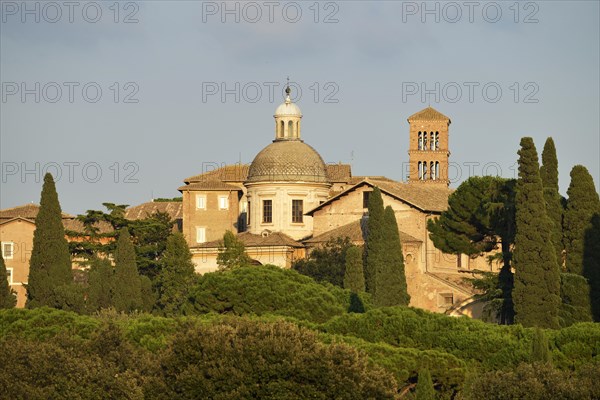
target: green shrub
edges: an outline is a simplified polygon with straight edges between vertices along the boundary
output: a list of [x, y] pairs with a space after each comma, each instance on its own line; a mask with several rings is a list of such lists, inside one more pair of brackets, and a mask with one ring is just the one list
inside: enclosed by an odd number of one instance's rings
[[253, 314], [260, 315], [269, 313], [317, 322], [325, 322], [334, 316], [344, 314], [350, 305], [350, 292], [329, 284], [325, 285], [317, 283], [313, 280], [292, 270], [287, 270], [272, 266], [262, 266], [241, 268], [227, 271], [220, 271], [203, 275], [196, 286], [190, 290], [190, 300], [196, 312], [203, 313], [212, 312], [237, 315]]

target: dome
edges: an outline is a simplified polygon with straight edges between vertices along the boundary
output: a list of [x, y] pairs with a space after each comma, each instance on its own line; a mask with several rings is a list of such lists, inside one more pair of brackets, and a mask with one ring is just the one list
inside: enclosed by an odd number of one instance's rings
[[309, 145], [299, 140], [293, 140], [275, 141], [258, 153], [250, 166], [248, 175], [247, 182], [290, 181], [290, 182], [299, 181], [309, 182], [328, 183], [326, 166], [323, 160], [317, 151]]
[[293, 116], [302, 117], [302, 114], [300, 108], [294, 103], [292, 103], [289, 99], [289, 95], [285, 102], [278, 106], [276, 110], [274, 115], [275, 117], [280, 116]]

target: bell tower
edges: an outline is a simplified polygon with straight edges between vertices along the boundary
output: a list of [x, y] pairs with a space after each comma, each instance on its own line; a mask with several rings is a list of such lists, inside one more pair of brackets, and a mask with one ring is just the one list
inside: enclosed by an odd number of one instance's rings
[[446, 116], [431, 107], [428, 107], [412, 115], [408, 118], [409, 126], [409, 173], [408, 182], [420, 184], [442, 184], [449, 185], [448, 171], [450, 150], [449, 152], [449, 127], [451, 120]]

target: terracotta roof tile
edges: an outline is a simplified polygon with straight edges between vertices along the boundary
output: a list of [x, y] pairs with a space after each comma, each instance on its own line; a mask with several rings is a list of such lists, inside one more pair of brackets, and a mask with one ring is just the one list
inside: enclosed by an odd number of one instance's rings
[[339, 163], [339, 164], [326, 164], [327, 170], [327, 174], [330, 181], [336, 183], [342, 182], [347, 183], [352, 179], [351, 168], [351, 164], [344, 164]]
[[[258, 247], [281, 246], [295, 247], [300, 248], [304, 246], [287, 235], [280, 232], [274, 232], [265, 236], [244, 232], [237, 235], [237, 238], [241, 240], [246, 247]], [[221, 247], [222, 239], [220, 239], [200, 244], [195, 247], [208, 248], [216, 248]]]
[[184, 179], [184, 183], [192, 183], [210, 181], [237, 182], [241, 183], [246, 181], [250, 165], [248, 164], [234, 164], [232, 165], [227, 165]]
[[161, 212], [168, 213], [172, 219], [182, 219], [183, 215], [182, 211], [183, 207], [183, 202], [147, 202], [139, 205], [127, 208], [125, 214], [125, 218], [133, 220], [143, 219], [157, 212]]
[[[83, 222], [76, 219], [63, 219], [63, 223], [65, 230], [68, 230], [76, 232], [83, 233], [84, 231], [84, 227]], [[113, 232], [113, 228], [111, 224], [105, 221], [101, 221], [93, 225], [98, 229], [98, 233], [106, 233]]]
[[431, 107], [428, 107], [408, 117], [408, 121], [446, 121], [451, 122], [449, 118], [443, 114]]
[[[304, 241], [307, 244], [312, 244], [325, 243], [332, 239], [348, 237], [352, 243], [359, 244], [363, 244], [365, 240], [364, 233], [366, 230], [366, 219], [361, 219], [328, 231], [322, 234]], [[400, 237], [401, 243], [410, 242], [422, 242], [422, 241], [404, 232], [400, 231]]]
[[[33, 220], [36, 218], [40, 208], [40, 206], [36, 204], [26, 204], [21, 206], [0, 210], [0, 218], [2, 219], [20, 217]], [[75, 218], [75, 216], [66, 213], [62, 213], [62, 218]]]

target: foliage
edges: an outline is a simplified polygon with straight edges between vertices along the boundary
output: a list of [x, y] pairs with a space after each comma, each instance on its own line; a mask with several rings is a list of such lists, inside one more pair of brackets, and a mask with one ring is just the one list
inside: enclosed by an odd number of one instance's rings
[[556, 257], [559, 265], [562, 265], [563, 253], [563, 233], [562, 229], [563, 223], [563, 213], [562, 200], [559, 193], [558, 176], [558, 163], [555, 145], [552, 137], [548, 137], [545, 143], [542, 153], [542, 164], [540, 168], [540, 175], [542, 182], [547, 213], [553, 223], [551, 235], [552, 243], [556, 252]]
[[486, 176], [484, 177], [471, 177], [460, 185], [448, 198], [448, 209], [441, 214], [439, 218], [428, 221], [427, 228], [435, 247], [448, 254], [466, 254], [470, 256], [478, 256], [496, 250], [500, 247], [503, 264], [496, 285], [492, 287], [486, 287], [487, 291], [483, 296], [495, 305], [487, 311], [497, 311], [497, 315], [490, 315], [491, 319], [498, 320], [505, 325], [513, 322], [514, 314], [512, 299], [513, 275], [511, 271], [512, 247], [515, 235], [515, 181], [496, 177]]
[[551, 238], [552, 222], [547, 215], [539, 169], [537, 153], [532, 138], [526, 137], [521, 139], [521, 148], [519, 152], [519, 179], [517, 183], [516, 204], [516, 229], [514, 258], [515, 278], [513, 294], [513, 298], [515, 313], [515, 321], [527, 327], [536, 326], [548, 328], [558, 328], [559, 324], [558, 314], [561, 302], [560, 297], [560, 272]]
[[552, 362], [549, 346], [548, 340], [542, 329], [537, 326], [534, 330], [534, 335], [532, 343], [531, 362], [545, 363], [548, 364]]
[[9, 285], [8, 280], [3, 278], [7, 276], [7, 272], [3, 256], [0, 250], [0, 309], [13, 308], [16, 304], [16, 295]]
[[294, 262], [292, 268], [301, 274], [308, 276], [319, 282], [328, 282], [339, 287], [343, 287], [343, 282], [345, 274], [345, 269], [346, 253], [352, 245], [348, 237], [338, 238], [328, 240], [323, 246], [312, 249], [308, 257]]
[[431, 376], [431, 375], [428, 369], [424, 369], [419, 372], [418, 376], [418, 380], [415, 392], [415, 400], [435, 400], [436, 394]]
[[[200, 313], [213, 312], [238, 315], [253, 314], [262, 315], [267, 313], [289, 316], [315, 322], [323, 322], [336, 315], [342, 314], [349, 307], [349, 292], [333, 286], [325, 286], [292, 270], [285, 270], [275, 266], [257, 266], [227, 271], [208, 273], [199, 278], [198, 283], [190, 290], [190, 298], [194, 309]], [[344, 301], [340, 301], [340, 297], [344, 297]]]
[[[568, 400], [597, 398], [600, 392], [597, 377], [600, 372], [599, 364], [591, 366], [578, 373], [573, 373], [556, 369], [549, 364], [527, 364], [523, 363], [513, 370], [495, 371], [485, 372], [478, 375], [467, 389], [464, 398], [476, 400], [482, 399], [497, 400], [532, 400], [563, 399]], [[596, 374], [596, 380], [589, 379], [591, 374]]]
[[225, 233], [223, 237], [223, 243], [220, 249], [217, 258], [219, 269], [224, 270], [248, 266], [251, 265], [251, 258], [246, 254], [243, 242], [236, 237], [232, 232], [228, 230]]
[[375, 187], [369, 198], [368, 208], [369, 212], [367, 227], [366, 264], [367, 290], [372, 294], [374, 304], [381, 306], [408, 305], [410, 298], [407, 291], [404, 263], [398, 228], [394, 211], [390, 205], [384, 210], [382, 196], [379, 188]]
[[568, 272], [579, 274], [583, 273], [583, 265], [585, 233], [590, 229], [593, 215], [600, 212], [600, 201], [592, 177], [584, 166], [577, 165], [572, 168], [570, 175], [571, 181], [567, 193], [568, 195], [567, 206], [564, 217], [564, 228], [566, 259], [566, 267]]
[[384, 211], [384, 226], [385, 234], [384, 266], [383, 273], [376, 279], [377, 291], [377, 297], [373, 299], [375, 303], [382, 306], [408, 305], [410, 301], [410, 297], [408, 293], [405, 273], [404, 262], [398, 227], [394, 211], [391, 206], [387, 206]]
[[600, 213], [596, 213], [592, 218], [591, 225], [585, 232], [584, 242], [583, 275], [587, 278], [589, 285], [591, 309], [594, 321], [600, 322]]
[[350, 304], [348, 310], [349, 313], [363, 313], [365, 312], [365, 308], [362, 300], [357, 293], [357, 292], [352, 291], [350, 295]]
[[[80, 215], [76, 218], [83, 223], [83, 232], [67, 231], [68, 236], [78, 239], [69, 243], [71, 252], [74, 256], [90, 260], [100, 256], [106, 257], [115, 251], [119, 229], [127, 227], [135, 245], [138, 268], [140, 273], [154, 279], [160, 271], [160, 265], [159, 260], [166, 248], [166, 241], [173, 228], [173, 222], [168, 213], [156, 212], [142, 219], [134, 220], [125, 219], [125, 215], [128, 205], [123, 204], [119, 205], [112, 203], [102, 203], [108, 211], [88, 210], [85, 215]], [[103, 223], [111, 227], [109, 231], [101, 232], [99, 226]]]
[[123, 228], [119, 233], [119, 237], [117, 243], [117, 247], [115, 251], [115, 266], [113, 290], [113, 304], [117, 311], [130, 312], [137, 310], [141, 310], [143, 306], [140, 277], [137, 268], [135, 251], [127, 228]]
[[590, 303], [590, 288], [587, 279], [579, 275], [575, 274], [561, 273], [561, 297], [562, 301], [560, 313], [561, 326], [564, 327], [580, 322], [587, 322], [592, 321]]
[[185, 239], [181, 233], [173, 233], [169, 238], [167, 242], [167, 248], [161, 261], [162, 264], [161, 271], [157, 279], [158, 299], [156, 303], [157, 310], [162, 314], [168, 316], [181, 315], [185, 313], [183, 308], [186, 303], [189, 290], [195, 277], [195, 269], [192, 260], [192, 256]]
[[355, 293], [364, 292], [365, 290], [365, 282], [363, 266], [363, 256], [361, 247], [356, 246], [352, 246], [347, 249], [345, 260], [345, 272], [343, 285], [345, 289], [347, 289]]
[[88, 311], [93, 312], [113, 306], [113, 287], [114, 281], [113, 276], [114, 270], [109, 260], [97, 258], [93, 260], [90, 268], [89, 275], [88, 299], [87, 304]]
[[62, 221], [62, 214], [52, 174], [47, 173], [44, 178], [44, 182], [41, 194], [40, 209], [35, 221], [35, 227], [27, 288], [27, 308], [33, 308], [43, 306], [59, 307], [57, 287], [73, 284], [73, 278], [70, 255]]
[[348, 345], [340, 344], [321, 345], [314, 333], [286, 322], [266, 323], [235, 320], [227, 323], [210, 326], [199, 326], [177, 334], [168, 352], [160, 361], [166, 387], [165, 392], [159, 394], [159, 398], [179, 398], [183, 399], [206, 398], [232, 399], [237, 398], [286, 399], [306, 398], [317, 399], [336, 399], [394, 398], [396, 383], [392, 376], [381, 368], [370, 364], [367, 358]]
[[384, 212], [383, 201], [380, 189], [375, 187], [369, 196], [368, 204], [367, 237], [365, 253], [366, 257], [366, 269], [365, 271], [367, 291], [373, 295], [373, 299], [377, 297], [377, 281], [383, 272], [385, 265], [384, 253], [386, 249], [385, 245]]
[[151, 200], [154, 202], [182, 202], [183, 200], [183, 199], [180, 195], [179, 197], [167, 198], [158, 198]]

